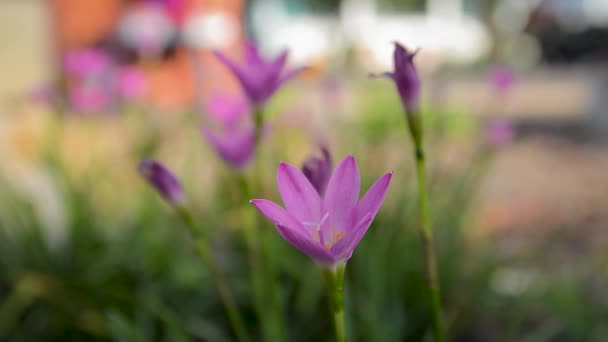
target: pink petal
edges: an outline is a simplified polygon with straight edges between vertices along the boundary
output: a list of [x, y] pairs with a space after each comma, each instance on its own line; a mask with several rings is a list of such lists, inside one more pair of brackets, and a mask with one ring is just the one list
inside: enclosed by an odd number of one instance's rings
[[281, 72], [285, 66], [288, 56], [288, 50], [283, 50], [280, 54], [273, 62], [268, 65], [269, 70], [266, 71], [270, 74], [274, 75], [278, 78], [283, 73]]
[[325, 265], [331, 265], [335, 262], [335, 258], [332, 253], [318, 242], [311, 239], [308, 234], [304, 234], [300, 231], [279, 225], [276, 225], [277, 229], [283, 238], [288, 241], [291, 245], [317, 262], [317, 263]]
[[308, 69], [308, 66], [304, 66], [306, 67], [301, 67], [290, 70], [286, 72], [281, 75], [278, 81], [278, 85], [279, 87], [293, 78], [297, 76], [301, 73]]
[[296, 218], [301, 222], [308, 222], [312, 224], [319, 223], [321, 216], [321, 200], [317, 192], [305, 176], [296, 168], [289, 164], [280, 162], [277, 172], [277, 182], [280, 194], [287, 210]]
[[277, 204], [271, 201], [263, 199], [254, 199], [249, 202], [252, 204], [265, 216], [276, 224], [281, 226], [290, 228], [290, 229], [299, 231], [303, 234], [309, 234], [308, 230], [290, 214]]
[[373, 219], [372, 215], [368, 214], [363, 217], [359, 221], [354, 228], [349, 232], [341, 239], [332, 246], [331, 250], [332, 254], [336, 257], [336, 260], [345, 261], [351, 258], [353, 252], [356, 247], [367, 231]]
[[213, 51], [214, 54], [219, 61], [227, 67], [238, 80], [245, 93], [250, 97], [255, 94], [256, 91], [254, 85], [255, 80], [252, 79], [247, 71], [246, 67], [241, 67], [235, 63], [235, 62], [220, 51]]
[[367, 214], [371, 215], [372, 219], [374, 218], [380, 207], [383, 201], [391, 181], [392, 177], [392, 172], [384, 175], [376, 181], [362, 198], [359, 202], [357, 209], [357, 215], [358, 221]]
[[255, 139], [253, 130], [243, 131], [225, 131], [222, 133], [218, 133], [203, 127], [202, 132], [206, 139], [223, 159], [235, 168], [239, 169], [248, 165], [254, 155]]
[[260, 56], [259, 51], [257, 47], [254, 43], [248, 41], [245, 45], [245, 62], [248, 66], [255, 67], [261, 67], [265, 64], [261, 57]]
[[333, 227], [339, 232], [348, 230], [352, 223], [353, 217], [351, 215], [356, 207], [358, 199], [360, 186], [360, 174], [355, 160], [353, 156], [346, 156], [338, 165], [334, 171], [328, 183], [324, 199], [324, 203], [323, 207], [324, 211], [329, 213], [329, 219], [328, 226]]

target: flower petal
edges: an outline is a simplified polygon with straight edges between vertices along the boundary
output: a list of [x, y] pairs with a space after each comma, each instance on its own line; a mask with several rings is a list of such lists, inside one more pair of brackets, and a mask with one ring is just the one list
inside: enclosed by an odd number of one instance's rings
[[319, 243], [313, 240], [309, 237], [301, 232], [281, 225], [276, 225], [277, 229], [282, 237], [297, 249], [311, 258], [316, 262], [323, 265], [330, 265], [335, 262], [335, 258], [331, 252]]
[[243, 90], [247, 95], [251, 99], [255, 98], [257, 93], [255, 85], [255, 81], [247, 71], [246, 66], [242, 67], [236, 64], [232, 59], [228, 57], [220, 51], [215, 50], [213, 53], [220, 62], [225, 65], [238, 80]]
[[321, 200], [317, 192], [305, 176], [296, 168], [289, 164], [280, 162], [277, 172], [277, 182], [280, 194], [287, 210], [297, 219], [301, 222], [308, 222], [312, 224], [319, 223], [321, 215]]
[[286, 63], [288, 57], [289, 51], [285, 49], [279, 55], [276, 59], [267, 65], [268, 70], [267, 68], [266, 72], [270, 75], [272, 75], [278, 80], [280, 75], [281, 75]]
[[256, 199], [249, 201], [263, 214], [268, 218], [275, 223], [277, 229], [280, 235], [297, 249], [310, 257], [318, 263], [326, 265], [333, 264], [335, 259], [330, 251], [325, 248], [318, 242], [312, 239], [309, 231], [288, 212], [272, 201], [261, 199]]
[[257, 68], [262, 67], [263, 67], [265, 63], [263, 59], [261, 57], [259, 53], [259, 51], [257, 47], [253, 42], [249, 41], [245, 43], [245, 62], [248, 66]]
[[334, 171], [328, 183], [324, 199], [324, 203], [323, 207], [324, 211], [329, 213], [328, 223], [327, 227], [332, 227], [338, 232], [346, 231], [350, 229], [353, 223], [352, 220], [355, 219], [351, 215], [356, 207], [358, 199], [360, 186], [360, 176], [358, 167], [353, 156], [346, 156], [338, 165]]
[[249, 202], [252, 204], [265, 216], [277, 225], [280, 225], [284, 227], [288, 227], [292, 229], [301, 231], [303, 233], [308, 233], [308, 231], [291, 215], [284, 209], [277, 204], [271, 201], [263, 199], [254, 199]]
[[289, 70], [281, 74], [278, 80], [277, 87], [278, 88], [282, 86], [282, 85], [300, 74], [310, 68], [307, 66], [303, 66], [305, 67], [301, 67]]
[[335, 256], [336, 260], [345, 261], [351, 258], [353, 252], [356, 247], [360, 241], [367, 231], [373, 219], [373, 216], [369, 214], [363, 216], [351, 231], [347, 233], [344, 237], [334, 244], [331, 249], [332, 254]]
[[221, 133], [217, 133], [207, 128], [203, 128], [202, 132], [207, 141], [208, 141], [220, 156], [225, 161], [232, 166], [238, 169], [242, 168], [248, 165], [254, 155], [255, 139], [253, 129], [241, 131], [239, 130], [227, 130]]
[[392, 172], [384, 175], [375, 182], [361, 199], [358, 204], [357, 209], [357, 221], [361, 220], [365, 215], [370, 214], [373, 219], [378, 211], [383, 201], [389, 186], [392, 178]]

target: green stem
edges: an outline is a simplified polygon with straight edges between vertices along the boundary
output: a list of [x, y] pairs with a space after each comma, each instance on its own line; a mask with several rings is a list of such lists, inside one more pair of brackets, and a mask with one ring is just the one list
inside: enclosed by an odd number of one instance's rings
[[415, 151], [416, 163], [416, 169], [418, 181], [418, 191], [419, 213], [421, 225], [420, 232], [423, 248], [429, 296], [431, 302], [432, 322], [433, 333], [437, 342], [441, 342], [445, 341], [444, 332], [442, 322], [440, 287], [438, 277], [436, 257], [431, 226], [429, 205], [428, 204], [428, 193], [426, 183], [426, 167], [424, 151], [421, 142], [415, 142], [416, 147]]
[[258, 146], [262, 136], [263, 127], [264, 119], [264, 108], [262, 107], [255, 107], [253, 112], [254, 126], [254, 139], [256, 147]]
[[218, 293], [223, 303], [229, 319], [236, 336], [239, 341], [243, 342], [250, 341], [242, 319], [231, 291], [228, 286], [206, 242], [205, 238], [201, 236], [189, 211], [183, 207], [178, 207], [177, 210], [181, 218], [188, 228], [191, 235], [195, 241], [198, 253], [205, 265], [208, 269]]
[[[249, 259], [251, 271], [250, 273], [254, 296], [254, 302], [257, 314], [260, 319], [264, 341], [281, 341], [285, 340], [283, 333], [281, 321], [280, 310], [277, 297], [279, 291], [275, 291], [274, 278], [271, 267], [272, 258], [270, 257], [267, 244], [265, 243], [264, 232], [259, 229], [258, 222], [258, 216], [252, 205], [244, 210], [244, 224], [243, 229], [249, 253]], [[245, 178], [241, 174], [240, 179], [241, 189], [245, 200], [251, 200], [251, 187]]]
[[344, 301], [343, 297], [344, 287], [344, 277], [345, 265], [340, 265], [335, 270], [327, 269], [323, 269], [323, 275], [326, 285], [329, 297], [331, 313], [333, 317], [334, 322], [335, 336], [336, 342], [342, 342], [346, 341], [344, 318]]

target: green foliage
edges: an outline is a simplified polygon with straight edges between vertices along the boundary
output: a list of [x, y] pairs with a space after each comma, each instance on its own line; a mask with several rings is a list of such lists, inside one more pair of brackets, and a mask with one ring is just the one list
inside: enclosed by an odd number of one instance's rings
[[[140, 192], [128, 216], [109, 218], [98, 208], [96, 180], [77, 182], [56, 163], [50, 163], [49, 167], [60, 189], [67, 215], [65, 240], [58, 245], [51, 244], [46, 234], [46, 222], [40, 221], [30, 201], [4, 181], [0, 185], [0, 339], [14, 341], [190, 341], [232, 341], [234, 337], [222, 306], [206, 270], [198, 259], [192, 242], [178, 218], [148, 189]], [[431, 200], [448, 337], [462, 341], [513, 340], [540, 341], [558, 338], [565, 340], [588, 340], [598, 336], [599, 322], [605, 319], [606, 305], [584, 286], [592, 271], [581, 269], [575, 278], [538, 271], [531, 284], [518, 293], [501, 293], [494, 284], [502, 269], [517, 267], [517, 261], [502, 257], [492, 244], [472, 243], [467, 237], [470, 211], [475, 207], [475, 193], [491, 156], [485, 149], [463, 164], [465, 168], [445, 170], [439, 168], [431, 149], [428, 156], [431, 166]], [[386, 168], [394, 168], [395, 176], [386, 202], [345, 270], [346, 330], [350, 341], [418, 341], [428, 339], [430, 318], [417, 228], [415, 182], [403, 120], [397, 103], [380, 93], [365, 104], [361, 120], [340, 124], [343, 129], [339, 137], [358, 158], [362, 169], [363, 190]], [[263, 299], [280, 313], [281, 325], [289, 341], [326, 341], [332, 336], [331, 318], [321, 272], [311, 261], [283, 241], [270, 224], [261, 221], [259, 236], [267, 247], [264, 270], [274, 290]], [[235, 297], [250, 334], [259, 340], [261, 319], [255, 309], [250, 276], [250, 264], [241, 224], [243, 209], [248, 199], [239, 194], [238, 183], [230, 173], [223, 172], [215, 191], [188, 182], [188, 190], [214, 199], [209, 206], [196, 212]], [[261, 176], [259, 193], [275, 200], [274, 170], [279, 159], [297, 162], [288, 156], [296, 140], [290, 132], [278, 132], [263, 150], [258, 172]], [[454, 112], [447, 121], [448, 136], [459, 136], [472, 131], [473, 123]], [[395, 151], [402, 158], [391, 164], [385, 161], [388, 151]], [[433, 118], [447, 115], [429, 110], [428, 126], [433, 127]], [[523, 264], [530, 267], [537, 256], [530, 256]]]

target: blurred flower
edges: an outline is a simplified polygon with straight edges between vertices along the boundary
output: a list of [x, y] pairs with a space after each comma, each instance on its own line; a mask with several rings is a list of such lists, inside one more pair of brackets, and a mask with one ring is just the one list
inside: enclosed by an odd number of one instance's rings
[[488, 81], [492, 88], [499, 94], [504, 94], [508, 92], [515, 84], [516, 78], [515, 74], [513, 70], [507, 66], [501, 65], [502, 66], [497, 66], [491, 69], [488, 75]]
[[176, 26], [181, 26], [185, 20], [186, 14], [186, 0], [148, 0], [149, 2], [156, 3], [160, 4], [165, 10]]
[[395, 84], [401, 100], [406, 116], [408, 123], [408, 128], [413, 141], [416, 147], [417, 151], [421, 150], [423, 136], [421, 121], [418, 114], [419, 108], [421, 88], [420, 80], [415, 66], [413, 62], [416, 51], [411, 52], [404, 47], [399, 43], [395, 42], [395, 47], [393, 56], [394, 60], [394, 72], [386, 72], [379, 75], [371, 75], [374, 77], [382, 76], [387, 77], [393, 80]]
[[512, 141], [514, 136], [514, 131], [513, 127], [509, 121], [502, 119], [493, 119], [486, 124], [485, 131], [485, 137], [487, 142], [491, 145], [498, 146], [503, 145]]
[[57, 100], [58, 94], [55, 87], [49, 82], [36, 85], [27, 91], [25, 95], [26, 99], [36, 104], [43, 105], [52, 105]]
[[73, 50], [66, 52], [64, 59], [64, 67], [67, 74], [73, 77], [79, 77], [88, 76], [93, 74], [97, 75], [102, 74], [108, 70], [111, 66], [111, 57], [106, 50], [98, 48], [88, 48], [84, 49]]
[[331, 174], [332, 166], [332, 162], [330, 154], [328, 150], [325, 146], [321, 146], [322, 157], [312, 156], [305, 160], [302, 167], [302, 172], [317, 191], [322, 197], [324, 194]]
[[120, 41], [128, 47], [134, 49], [139, 55], [147, 57], [157, 57], [170, 45], [176, 34], [176, 27], [163, 6], [156, 1], [142, 4], [131, 8], [127, 10], [118, 23], [118, 37]]
[[380, 207], [390, 184], [392, 173], [387, 173], [374, 183], [367, 193], [359, 200], [360, 177], [358, 168], [354, 157], [349, 156], [341, 161], [331, 176], [324, 196], [320, 196], [313, 186], [299, 170], [290, 164], [280, 163], [277, 173], [277, 182], [286, 210], [271, 201], [263, 199], [255, 199], [250, 201], [261, 213], [274, 222], [281, 236], [299, 250], [324, 267], [334, 268], [349, 260], [355, 248], [366, 232]]
[[186, 198], [183, 192], [181, 184], [172, 172], [162, 164], [154, 160], [144, 160], [140, 162], [138, 169], [141, 176], [158, 191], [161, 196], [170, 204], [174, 206], [179, 206], [185, 203]]
[[395, 83], [403, 105], [405, 110], [408, 115], [413, 115], [417, 113], [420, 100], [420, 82], [418, 74], [413, 61], [416, 51], [412, 52], [409, 51], [399, 43], [395, 42], [395, 47], [393, 56], [394, 60], [394, 72], [386, 72], [379, 75], [371, 75], [374, 76], [383, 76], [392, 79]]
[[303, 71], [306, 68], [300, 68], [284, 71], [288, 55], [288, 51], [284, 50], [276, 59], [272, 60], [265, 59], [260, 55], [257, 47], [252, 43], [247, 43], [245, 49], [245, 58], [244, 65], [239, 66], [235, 62], [220, 51], [214, 51], [215, 56], [231, 71], [238, 80], [245, 93], [253, 106], [257, 108], [262, 107], [265, 103], [283, 84]]
[[85, 85], [81, 86], [77, 86], [73, 87], [68, 90], [68, 98], [70, 106], [75, 111], [84, 113], [101, 112], [110, 110], [114, 102], [113, 99], [112, 94], [108, 92], [102, 87], [88, 86]]
[[203, 127], [202, 130], [203, 135], [224, 161], [236, 169], [240, 169], [248, 165], [253, 156], [255, 148], [255, 137], [254, 129], [250, 114], [250, 108], [244, 99], [231, 97], [224, 95], [217, 95], [207, 102], [206, 108], [206, 112], [211, 120], [210, 124], [217, 127]]
[[146, 90], [147, 83], [145, 74], [138, 68], [134, 67], [124, 67], [118, 71], [117, 79], [117, 85], [119, 93], [123, 99], [127, 100], [134, 101], [141, 99], [144, 95]]

